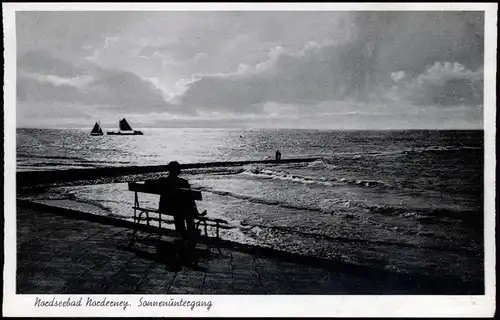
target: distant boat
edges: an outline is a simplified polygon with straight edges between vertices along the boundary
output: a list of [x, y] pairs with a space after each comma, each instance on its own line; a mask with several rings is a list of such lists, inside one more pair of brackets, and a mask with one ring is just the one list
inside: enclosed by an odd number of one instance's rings
[[135, 130], [133, 130], [126, 120], [125, 118], [124, 118], [119, 121], [119, 131], [117, 132], [111, 131], [110, 133], [108, 130], [107, 135], [143, 135], [143, 132]]
[[96, 122], [90, 134], [92, 136], [102, 136], [103, 134], [103, 132], [101, 128], [99, 123], [97, 122]]

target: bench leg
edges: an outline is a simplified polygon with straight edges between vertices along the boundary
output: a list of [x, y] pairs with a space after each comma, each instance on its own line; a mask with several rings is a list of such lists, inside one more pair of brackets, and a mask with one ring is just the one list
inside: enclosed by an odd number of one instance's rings
[[[159, 225], [158, 226], [161, 231], [162, 229], [162, 215], [160, 211], [159, 216], [159, 222], [158, 220]], [[162, 233], [160, 233], [159, 232], [157, 241], [160, 243], [162, 237]]]
[[131, 248], [136, 241], [136, 237], [137, 229], [134, 228], [133, 233], [132, 231], [132, 236], [129, 242], [127, 247], [130, 248]]
[[[137, 240], [137, 233], [138, 231], [137, 224], [141, 223], [140, 222], [141, 215], [145, 213], [148, 217], [147, 213], [143, 212], [140, 212], [138, 216], [136, 216], [136, 212], [134, 212], [134, 228], [132, 232], [132, 236], [130, 241], [128, 245], [129, 249]], [[149, 220], [148, 223], [149, 225]]]
[[[127, 246], [129, 248], [131, 248], [135, 242], [135, 238], [137, 230], [136, 231], [135, 224], [138, 223], [137, 218], [137, 211], [134, 207], [134, 214], [133, 219], [134, 225], [134, 229], [133, 229], [131, 238]], [[135, 203], [136, 207], [138, 206], [137, 191], [135, 194]]]
[[[219, 254], [223, 256], [222, 250], [221, 249], [219, 245], [217, 244], [216, 243], [217, 250], [219, 253]], [[218, 241], [218, 239], [217, 237], [215, 241]]]
[[[220, 228], [219, 227], [220, 225], [218, 221], [216, 223], [216, 237], [215, 241], [219, 241], [220, 237], [220, 231], [219, 233]], [[221, 249], [219, 245], [217, 245], [218, 252], [222, 255], [222, 253]]]

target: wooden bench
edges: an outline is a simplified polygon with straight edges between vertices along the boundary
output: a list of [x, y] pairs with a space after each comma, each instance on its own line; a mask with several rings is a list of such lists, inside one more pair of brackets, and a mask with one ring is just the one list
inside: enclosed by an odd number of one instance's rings
[[[139, 237], [138, 231], [145, 231], [150, 234], [154, 234], [158, 235], [156, 242], [161, 241], [161, 237], [167, 234], [176, 238], [181, 238], [180, 234], [176, 232], [168, 232], [162, 227], [166, 224], [174, 224], [174, 220], [166, 218], [163, 216], [172, 217], [180, 213], [172, 212], [166, 212], [151, 208], [141, 206], [139, 200], [139, 193], [161, 195], [165, 193], [160, 187], [143, 183], [133, 182], [128, 183], [129, 191], [133, 191], [135, 195], [133, 208], [134, 212], [134, 227], [129, 245], [130, 248], [136, 242], [152, 243], [149, 237], [143, 238]], [[202, 242], [209, 245], [220, 238], [220, 229], [229, 229], [234, 228], [225, 220], [216, 218], [212, 218], [204, 216], [194, 216], [195, 226], [196, 230], [200, 230], [200, 237], [196, 239], [196, 242]], [[202, 201], [202, 195], [200, 191], [191, 189], [180, 189], [180, 194], [188, 200], [198, 201]], [[209, 228], [215, 228], [215, 237], [210, 237], [208, 232]], [[154, 227], [149, 223], [153, 221], [157, 222], [158, 226]], [[203, 226], [204, 236], [201, 236], [201, 229]]]

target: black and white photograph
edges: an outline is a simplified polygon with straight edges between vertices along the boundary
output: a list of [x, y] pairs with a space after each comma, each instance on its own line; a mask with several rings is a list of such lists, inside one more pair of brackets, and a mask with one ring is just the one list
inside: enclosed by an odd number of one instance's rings
[[[244, 309], [264, 315], [266, 303], [296, 311], [298, 298], [309, 303], [342, 297], [419, 297], [477, 297], [478, 301], [447, 312], [451, 315], [494, 315], [495, 154], [496, 4], [433, 6], [375, 4], [324, 8], [251, 5], [188, 6], [107, 4], [103, 5], [38, 4], [4, 7], [4, 23], [6, 87], [5, 120], [5, 256], [10, 260], [4, 299], [24, 299], [9, 311], [20, 314], [25, 307], [35, 314], [82, 316], [87, 310], [103, 316], [145, 315], [152, 311], [165, 316], [238, 312], [226, 302], [245, 303]], [[413, 311], [431, 315], [448, 314], [440, 308], [423, 310], [425, 303]], [[342, 307], [340, 300], [319, 308], [323, 315]]]

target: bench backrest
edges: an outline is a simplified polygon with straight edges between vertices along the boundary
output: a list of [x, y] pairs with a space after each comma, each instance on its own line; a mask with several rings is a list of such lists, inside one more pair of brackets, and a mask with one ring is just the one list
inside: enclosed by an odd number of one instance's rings
[[[156, 194], [161, 195], [165, 193], [165, 190], [159, 186], [145, 185], [145, 183], [131, 182], [128, 183], [129, 189], [129, 191], [133, 191], [137, 192], [142, 193]], [[194, 200], [202, 200], [202, 196], [201, 191], [190, 189], [186, 189], [182, 188], [178, 190], [187, 196], [191, 197]]]

